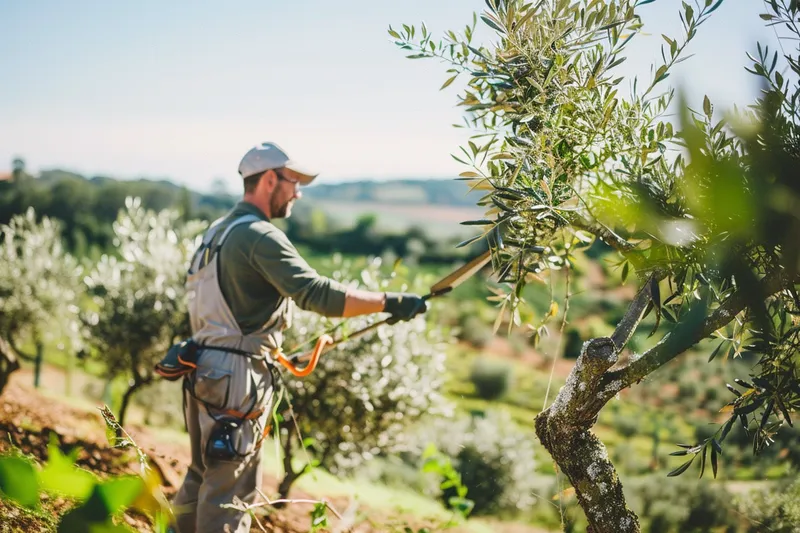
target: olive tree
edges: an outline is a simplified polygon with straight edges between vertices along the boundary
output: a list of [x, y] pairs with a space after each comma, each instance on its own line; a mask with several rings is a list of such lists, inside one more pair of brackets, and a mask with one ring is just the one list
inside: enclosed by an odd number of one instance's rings
[[[435, 311], [431, 314], [426, 314], [411, 321], [377, 327], [373, 332], [350, 339], [323, 355], [315, 371], [307, 377], [301, 379], [290, 376], [283, 378], [294, 415], [283, 405], [280, 412], [283, 419], [280, 423], [285, 474], [278, 491], [285, 498], [295, 480], [305, 472], [306, 468], [294, 469], [293, 459], [306, 459], [302, 450], [307, 446], [313, 455], [315, 464], [320, 464], [333, 472], [348, 473], [370, 458], [396, 450], [406, 444], [408, 428], [425, 416], [450, 413], [451, 407], [442, 396], [445, 374], [445, 349], [450, 336], [445, 332], [427, 322], [435, 319]], [[296, 312], [284, 344], [289, 347], [309, 341], [331, 328], [332, 321], [311, 312]], [[391, 290], [403, 287], [396, 276], [379, 281], [379, 260], [359, 271], [363, 287], [374, 290]], [[357, 317], [338, 324], [337, 335], [357, 330], [373, 321], [375, 317]], [[333, 277], [345, 280], [358, 272], [350, 263], [339, 263]]]
[[203, 227], [200, 222], [182, 223], [179, 212], [174, 210], [151, 211], [143, 208], [138, 198], [128, 198], [113, 225], [115, 255], [103, 255], [85, 279], [97, 309], [85, 314], [93, 355], [106, 366], [108, 379], [123, 375], [128, 378], [128, 387], [122, 398], [119, 414], [120, 425], [124, 425], [126, 412], [133, 393], [154, 380], [153, 366], [176, 339], [189, 335], [189, 323], [186, 298], [185, 277], [195, 245], [195, 237]]
[[[751, 376], [737, 382], [725, 419], [712, 437], [676, 451], [690, 459], [670, 474], [679, 475], [694, 462], [703, 473], [708, 459], [715, 476], [724, 439], [738, 421], [751, 436], [757, 453], [799, 408], [798, 362], [800, 300], [797, 296], [800, 214], [800, 151], [798, 2], [783, 0], [765, 2], [769, 12], [761, 17], [789, 36], [780, 52], [759, 44], [751, 54], [751, 71], [762, 83], [762, 93], [750, 109], [717, 114], [708, 97], [691, 108], [666, 81], [703, 25], [724, 2], [717, 0], [681, 2], [682, 35], [664, 37], [660, 60], [646, 79], [629, 78], [619, 71], [627, 50], [642, 32], [641, 8], [653, 0], [538, 0], [487, 0], [488, 9], [479, 17], [497, 40], [488, 46], [473, 43], [478, 16], [460, 35], [450, 31], [440, 41], [410, 25], [388, 32], [412, 58], [439, 58], [450, 65], [444, 87], [461, 77], [464, 89], [458, 98], [465, 111], [465, 125], [477, 131], [456, 159], [470, 167], [461, 175], [474, 188], [485, 191], [486, 219], [467, 222], [485, 228], [475, 239], [491, 232], [504, 238], [492, 241], [494, 270], [506, 289], [500, 296], [502, 313], [524, 306], [524, 285], [546, 269], [570, 267], [575, 247], [598, 239], [616, 252], [624, 277], [635, 277], [639, 289], [612, 335], [586, 341], [565, 385], [534, 422], [537, 435], [574, 488], [592, 531], [639, 531], [639, 520], [626, 504], [620, 480], [604, 446], [591, 429], [605, 403], [689, 349], [705, 348], [707, 339], [716, 339], [708, 359], [748, 351], [761, 357]], [[653, 345], [638, 355], [624, 349], [648, 312], [656, 318]], [[678, 120], [666, 114], [676, 109]]]
[[[0, 226], [0, 326], [0, 355], [3, 359], [0, 382], [0, 391], [7, 380], [9, 374], [19, 367], [16, 355], [35, 363], [34, 383], [38, 387], [46, 342], [53, 342], [71, 358], [74, 350], [80, 349], [82, 340], [78, 315], [78, 306], [82, 291], [81, 276], [82, 268], [78, 261], [63, 249], [59, 222], [46, 217], [37, 222], [34, 210], [30, 207], [24, 214], [12, 217], [9, 224]], [[33, 354], [24, 347], [27, 340], [34, 346]]]

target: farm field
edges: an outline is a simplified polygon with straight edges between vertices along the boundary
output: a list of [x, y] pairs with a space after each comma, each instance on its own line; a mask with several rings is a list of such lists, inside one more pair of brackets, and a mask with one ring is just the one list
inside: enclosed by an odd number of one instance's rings
[[475, 228], [460, 226], [461, 222], [481, 218], [484, 210], [478, 207], [471, 207], [444, 205], [365, 201], [314, 200], [313, 206], [323, 211], [338, 224], [351, 227], [362, 216], [377, 215], [376, 225], [379, 230], [399, 233], [415, 227], [420, 228], [433, 237], [469, 236], [475, 233]]

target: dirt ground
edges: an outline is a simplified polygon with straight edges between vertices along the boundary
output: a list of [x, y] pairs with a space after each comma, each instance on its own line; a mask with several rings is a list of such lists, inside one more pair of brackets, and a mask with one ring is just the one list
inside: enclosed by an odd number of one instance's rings
[[[24, 453], [33, 455], [41, 460], [47, 460], [47, 447], [51, 433], [57, 434], [60, 448], [66, 452], [77, 445], [80, 449], [77, 464], [101, 476], [138, 472], [138, 464], [133, 452], [111, 448], [106, 440], [104, 423], [99, 413], [78, 409], [42, 394], [31, 386], [32, 380], [29, 372], [21, 371], [12, 375], [10, 382], [0, 398], [0, 454], [8, 451], [12, 443]], [[391, 514], [359, 506], [354, 513], [346, 499], [339, 497], [326, 500], [346, 518], [349, 512], [356, 516], [350, 528], [342, 528], [345, 524], [329, 513], [330, 529], [321, 531], [349, 531], [353, 533], [403, 532], [406, 525], [415, 532], [426, 526], [431, 532], [440, 530], [435, 522], [428, 521], [414, 515]], [[189, 460], [189, 449], [181, 443], [169, 443], [159, 439], [145, 426], [133, 424], [125, 428], [141, 448], [149, 454], [151, 464], [161, 471], [164, 482], [162, 489], [167, 498], [171, 498], [180, 484]], [[283, 533], [308, 533], [311, 525], [310, 515], [311, 505], [298, 503], [289, 505], [260, 519], [261, 524], [253, 524], [251, 531]], [[35, 532], [52, 530], [43, 523], [0, 500], [0, 530]], [[542, 533], [541, 529], [515, 524], [498, 523], [489, 525], [491, 530], [500, 533]], [[153, 530], [145, 517], [127, 515], [123, 519], [136, 530], [148, 532]], [[55, 516], [70, 507], [70, 502], [56, 499], [45, 506]], [[262, 487], [265, 493], [274, 492], [278, 482], [273, 476], [265, 475]], [[290, 497], [294, 499], [320, 500], [320, 495], [312, 495], [293, 488]], [[454, 527], [447, 530], [453, 533], [467, 533], [468, 528]]]

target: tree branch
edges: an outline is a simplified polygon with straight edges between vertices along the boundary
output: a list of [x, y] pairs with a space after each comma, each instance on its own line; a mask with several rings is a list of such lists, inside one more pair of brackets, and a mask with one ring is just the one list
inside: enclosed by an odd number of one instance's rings
[[589, 340], [583, 346], [582, 351], [564, 386], [554, 402], [545, 412], [551, 423], [560, 425], [564, 427], [590, 427], [593, 423], [599, 410], [605, 402], [599, 402], [595, 399], [598, 395], [602, 396], [602, 390], [598, 391], [596, 385], [607, 370], [617, 362], [617, 350], [613, 342], [608, 337], [602, 337]]
[[[620, 390], [633, 384], [682, 353], [721, 327], [727, 324], [746, 307], [748, 302], [752, 299], [751, 288], [740, 289], [729, 297], [706, 318], [708, 309], [705, 303], [695, 305], [681, 322], [670, 332], [666, 334], [658, 344], [621, 369], [609, 372], [603, 377], [602, 382], [605, 386], [615, 382], [615, 386]], [[756, 290], [765, 297], [772, 295], [790, 286], [791, 281], [784, 270], [768, 273], [760, 282]]]
[[635, 245], [626, 240], [598, 222], [589, 220], [581, 214], [576, 212], [572, 212], [569, 218], [573, 227], [586, 231], [600, 238], [604, 242], [616, 250], [623, 253], [631, 251], [635, 249]]
[[21, 350], [19, 348], [10, 336], [7, 340], [8, 344], [19, 357], [20, 358], [29, 362], [34, 362], [36, 359], [35, 355], [32, 355]]
[[665, 271], [657, 270], [651, 274], [651, 275], [639, 291], [612, 335], [611, 339], [614, 343], [618, 352], [622, 350], [636, 330], [653, 298], [653, 290], [660, 280], [667, 276]]

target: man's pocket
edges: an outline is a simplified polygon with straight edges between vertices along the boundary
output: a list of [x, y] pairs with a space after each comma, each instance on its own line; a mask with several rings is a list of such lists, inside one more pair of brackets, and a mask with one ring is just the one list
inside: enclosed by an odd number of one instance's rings
[[193, 383], [194, 395], [199, 401], [212, 408], [222, 410], [228, 408], [230, 397], [230, 393], [232, 374], [230, 370], [211, 367], [198, 366], [195, 372]]

